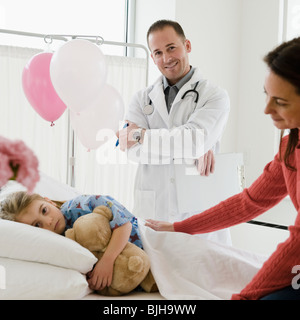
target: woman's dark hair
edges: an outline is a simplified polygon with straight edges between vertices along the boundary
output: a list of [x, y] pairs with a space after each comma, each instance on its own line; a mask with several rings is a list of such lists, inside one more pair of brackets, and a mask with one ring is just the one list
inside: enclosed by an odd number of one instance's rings
[[[300, 37], [291, 40], [283, 43], [273, 50], [266, 55], [264, 59], [271, 71], [287, 81], [295, 87], [297, 93], [300, 95]], [[298, 127], [290, 130], [288, 142], [286, 150], [283, 159], [286, 166], [287, 167], [292, 170], [296, 170], [289, 164], [289, 157], [294, 151], [298, 143]], [[280, 157], [282, 161], [281, 147], [280, 145]], [[284, 133], [283, 130], [281, 133], [281, 139]]]

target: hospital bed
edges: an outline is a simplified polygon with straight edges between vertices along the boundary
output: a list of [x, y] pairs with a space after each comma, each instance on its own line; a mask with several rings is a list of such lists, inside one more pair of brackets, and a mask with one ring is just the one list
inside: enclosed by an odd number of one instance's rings
[[[112, 300], [116, 299], [159, 300], [163, 299], [172, 300], [209, 300], [230, 299], [232, 293], [238, 292], [248, 283], [264, 262], [266, 257], [202, 239], [196, 236], [180, 233], [157, 232], [144, 226], [143, 221], [138, 220], [144, 247], [150, 258], [152, 271], [159, 289], [159, 293], [134, 292], [121, 297], [105, 297], [92, 292], [88, 287], [84, 274], [90, 270], [96, 261], [91, 253], [71, 240], [46, 230], [10, 221], [0, 220], [0, 300], [17, 299], [73, 299]], [[70, 199], [79, 194], [77, 190], [66, 184], [60, 183], [41, 172], [41, 178], [34, 191], [51, 199], [62, 200]], [[14, 181], [10, 181], [0, 192], [0, 201], [4, 200], [11, 192], [24, 190], [23, 186]]]

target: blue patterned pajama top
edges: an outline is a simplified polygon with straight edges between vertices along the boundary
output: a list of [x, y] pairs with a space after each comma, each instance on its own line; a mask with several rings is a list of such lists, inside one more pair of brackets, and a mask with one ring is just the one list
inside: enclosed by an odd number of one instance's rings
[[94, 208], [98, 206], [103, 205], [111, 209], [113, 217], [110, 223], [111, 229], [112, 231], [126, 223], [130, 221], [132, 225], [132, 229], [129, 241], [134, 244], [141, 248], [143, 248], [139, 230], [138, 225], [137, 218], [122, 205], [117, 201], [113, 198], [109, 196], [97, 195], [81, 195], [73, 199], [67, 201], [62, 205], [60, 209], [65, 217], [66, 225], [66, 230], [73, 227], [74, 222], [81, 216], [92, 212]]

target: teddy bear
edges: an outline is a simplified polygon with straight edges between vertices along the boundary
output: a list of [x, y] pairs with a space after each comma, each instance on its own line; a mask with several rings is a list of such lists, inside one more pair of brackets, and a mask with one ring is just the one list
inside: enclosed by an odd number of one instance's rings
[[[145, 251], [132, 243], [128, 242], [123, 250], [116, 259], [114, 265], [112, 282], [110, 286], [96, 292], [106, 296], [118, 296], [126, 294], [130, 292], [140, 285], [146, 292], [153, 292], [158, 291], [155, 281], [150, 269], [150, 261], [148, 256]], [[109, 222], [113, 217], [110, 209], [105, 206], [99, 206], [94, 209], [92, 213], [84, 215], [78, 218], [73, 225], [73, 228], [66, 231], [65, 236], [73, 240], [74, 240], [94, 254], [98, 260], [102, 257], [110, 240], [112, 233]]]

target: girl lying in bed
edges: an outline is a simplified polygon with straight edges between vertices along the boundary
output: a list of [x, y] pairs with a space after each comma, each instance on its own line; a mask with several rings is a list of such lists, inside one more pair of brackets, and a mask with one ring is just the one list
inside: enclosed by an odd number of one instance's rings
[[63, 235], [67, 229], [72, 228], [75, 221], [81, 216], [92, 212], [94, 208], [101, 205], [105, 205], [111, 209], [114, 218], [109, 222], [112, 230], [112, 236], [106, 251], [102, 258], [98, 261], [93, 270], [88, 275], [88, 282], [91, 289], [96, 290], [100, 290], [110, 285], [112, 281], [113, 265], [115, 260], [124, 248], [128, 241], [130, 241], [142, 249], [142, 244], [138, 228], [137, 219], [123, 206], [114, 199], [108, 196], [90, 195], [82, 195], [65, 202], [52, 201], [37, 194], [31, 194], [21, 191], [9, 195], [1, 204], [0, 211], [0, 218], [28, 224], [37, 227], [46, 229], [54, 232]]

